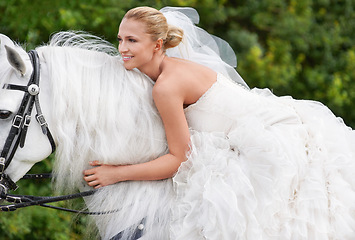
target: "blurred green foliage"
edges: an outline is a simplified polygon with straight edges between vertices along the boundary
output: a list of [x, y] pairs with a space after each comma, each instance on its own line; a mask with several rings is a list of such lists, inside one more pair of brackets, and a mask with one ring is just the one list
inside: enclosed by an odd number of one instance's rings
[[[115, 44], [118, 27], [120, 20], [126, 11], [133, 7], [145, 5], [159, 9], [165, 6], [188, 6], [196, 8], [200, 14], [200, 26], [210, 32], [228, 41], [238, 56], [238, 70], [247, 83], [252, 87], [268, 87], [277, 95], [289, 95], [299, 99], [310, 99], [323, 102], [338, 116], [342, 117], [349, 126], [355, 127], [355, 111], [352, 111], [355, 100], [355, 0], [213, 0], [79, 0], [75, 1], [69, 0], [0, 0], [0, 32], [20, 43], [28, 50], [47, 42], [51, 34], [63, 30], [83, 30], [101, 37]], [[85, 226], [86, 218], [49, 209], [33, 207], [10, 213], [0, 213], [0, 238], [9, 239], [81, 239]], [[38, 195], [50, 195], [52, 191], [48, 181], [31, 183], [21, 179], [19, 192]], [[51, 160], [47, 159], [32, 170], [34, 172], [50, 171]]]

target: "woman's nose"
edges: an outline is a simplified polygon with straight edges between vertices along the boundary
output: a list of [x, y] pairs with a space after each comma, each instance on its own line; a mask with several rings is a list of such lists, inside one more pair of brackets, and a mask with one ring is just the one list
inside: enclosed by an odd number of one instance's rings
[[118, 49], [120, 53], [127, 52], [128, 50], [128, 49], [126, 45], [123, 41], [121, 41], [118, 46]]

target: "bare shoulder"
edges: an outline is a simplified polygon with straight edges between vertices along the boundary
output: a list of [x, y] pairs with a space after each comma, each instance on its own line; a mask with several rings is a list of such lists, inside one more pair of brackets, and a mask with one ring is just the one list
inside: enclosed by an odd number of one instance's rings
[[175, 111], [180, 108], [183, 104], [184, 100], [184, 92], [181, 86], [179, 79], [173, 74], [168, 73], [162, 73], [157, 80], [153, 88], [152, 94], [155, 103], [160, 113], [165, 112]]
[[181, 86], [180, 85], [177, 77], [171, 74], [164, 74], [158, 78], [153, 88], [153, 97], [155, 98], [159, 97], [174, 96], [178, 95], [181, 90]]
[[216, 80], [216, 73], [212, 70], [199, 64], [184, 60], [180, 59], [172, 58], [168, 58], [165, 62], [163, 71], [157, 80], [155, 85], [153, 89], [153, 97], [155, 101], [159, 101], [159, 99], [163, 99], [163, 101], [168, 101], [175, 98], [175, 103], [179, 102], [182, 106], [183, 104], [187, 105], [195, 102]]

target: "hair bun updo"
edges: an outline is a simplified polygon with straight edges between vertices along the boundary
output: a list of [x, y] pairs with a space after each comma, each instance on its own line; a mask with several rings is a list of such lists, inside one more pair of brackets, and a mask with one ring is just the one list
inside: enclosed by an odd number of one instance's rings
[[179, 45], [183, 38], [184, 31], [180, 28], [172, 25], [168, 25], [167, 37], [166, 37], [164, 45], [164, 49], [172, 48], [175, 47]]

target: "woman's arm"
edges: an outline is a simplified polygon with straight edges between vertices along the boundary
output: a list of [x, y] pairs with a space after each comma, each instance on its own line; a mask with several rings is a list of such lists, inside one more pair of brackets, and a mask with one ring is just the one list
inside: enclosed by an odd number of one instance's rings
[[188, 127], [183, 108], [184, 98], [182, 87], [178, 85], [178, 81], [163, 81], [156, 84], [153, 89], [153, 97], [157, 108], [161, 116], [164, 126], [169, 149], [169, 153], [151, 161], [139, 164], [119, 166], [107, 165], [102, 165], [95, 161], [90, 164], [98, 167], [84, 171], [85, 179], [88, 183], [88, 185], [98, 188], [122, 181], [137, 180], [157, 180], [169, 178], [175, 174], [182, 162], [186, 160], [186, 153], [189, 149], [190, 136]]

